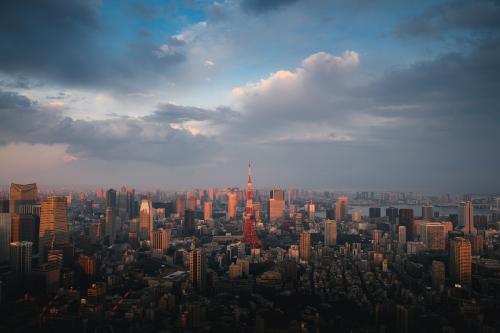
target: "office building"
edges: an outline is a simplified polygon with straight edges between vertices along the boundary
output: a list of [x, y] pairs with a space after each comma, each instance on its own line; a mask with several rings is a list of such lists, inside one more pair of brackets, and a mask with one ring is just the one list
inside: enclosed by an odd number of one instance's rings
[[386, 208], [386, 216], [391, 223], [396, 223], [398, 216], [398, 209], [394, 207], [390, 207]]
[[193, 287], [200, 292], [204, 291], [206, 284], [206, 257], [201, 248], [197, 248], [189, 252], [190, 281]]
[[446, 248], [445, 242], [446, 238], [445, 226], [438, 222], [426, 222], [421, 225], [421, 239], [427, 248], [431, 250], [445, 250]]
[[117, 208], [117, 197], [116, 190], [112, 189], [109, 189], [106, 193], [105, 201], [106, 207]]
[[185, 208], [185, 199], [184, 195], [177, 195], [176, 198], [176, 207], [175, 205], [176, 210], [176, 214], [177, 214], [179, 218], [182, 218], [184, 214]]
[[40, 217], [36, 215], [28, 214], [19, 214], [15, 213], [12, 217], [11, 236], [12, 242], [21, 241], [28, 241], [33, 243], [33, 254], [37, 254], [39, 245], [39, 235]]
[[334, 220], [326, 220], [325, 223], [324, 237], [324, 241], [326, 246], [332, 246], [336, 245], [337, 237], [337, 222]]
[[6, 262], [10, 259], [9, 252], [9, 245], [11, 242], [11, 214], [7, 213], [0, 213], [0, 263]]
[[300, 235], [300, 241], [299, 250], [300, 260], [305, 262], [309, 262], [311, 255], [311, 234], [307, 232], [302, 232]]
[[407, 240], [406, 237], [406, 227], [404, 226], [399, 226], [398, 229], [398, 242], [402, 244], [405, 244]]
[[151, 200], [147, 199], [142, 199], [140, 207], [139, 218], [139, 236], [141, 240], [149, 240], [150, 234], [153, 229], [153, 213], [152, 204]]
[[431, 271], [432, 285], [434, 289], [439, 290], [444, 287], [445, 283], [445, 265], [443, 262], [434, 260], [432, 262]]
[[347, 208], [348, 202], [348, 197], [346, 196], [340, 196], [339, 198], [338, 196], [335, 206], [335, 218], [337, 222], [347, 221], [348, 211], [348, 206]]
[[470, 241], [462, 237], [456, 237], [451, 240], [450, 247], [450, 278], [455, 284], [459, 284], [463, 286], [471, 285], [471, 257], [472, 249]]
[[96, 273], [96, 269], [97, 265], [96, 260], [93, 256], [81, 255], [80, 255], [78, 259], [79, 265], [82, 271], [86, 276], [87, 278], [92, 280], [95, 277]]
[[55, 245], [63, 244], [68, 242], [68, 226], [67, 203], [66, 197], [52, 196], [42, 201], [39, 234], [39, 244], [40, 248], [39, 253], [44, 257], [47, 249]]
[[18, 212], [17, 207], [21, 204], [30, 203], [34, 203], [38, 201], [38, 192], [36, 183], [28, 184], [24, 185], [20, 184], [11, 183], [10, 189], [9, 208], [9, 213], [13, 214], [14, 213]]
[[204, 220], [208, 220], [212, 219], [213, 203], [212, 201], [207, 201], [205, 202], [204, 203], [203, 210], [204, 216]]
[[370, 207], [369, 210], [369, 217], [372, 218], [380, 218], [381, 216], [381, 208], [379, 207]]
[[433, 206], [422, 206], [422, 219], [427, 220], [433, 218]]
[[477, 234], [477, 230], [474, 225], [474, 220], [473, 205], [471, 201], [467, 201], [463, 207], [459, 207], [462, 209], [463, 221], [463, 231], [465, 235], [475, 235]]
[[184, 235], [187, 236], [191, 236], [195, 234], [195, 227], [196, 229], [195, 220], [195, 213], [194, 211], [190, 209], [186, 209], [184, 213], [184, 227], [183, 225], [184, 231]]
[[270, 198], [268, 202], [268, 217], [270, 222], [274, 222], [283, 218], [285, 209], [284, 191], [279, 189], [274, 189], [270, 191]]
[[399, 225], [402, 225], [406, 227], [406, 234], [407, 240], [414, 240], [413, 235], [413, 209], [409, 209], [403, 208], [405, 209], [399, 209], [398, 215], [399, 221]]
[[10, 259], [9, 263], [11, 272], [18, 274], [22, 274], [31, 272], [32, 262], [32, 257], [33, 243], [25, 241], [18, 241], [10, 243]]
[[226, 215], [228, 220], [231, 220], [236, 218], [237, 208], [237, 193], [233, 192], [229, 192], [228, 194], [227, 192], [227, 215]]
[[158, 250], [163, 254], [165, 254], [169, 246], [169, 232], [167, 229], [159, 228], [160, 229], [151, 232], [151, 248], [154, 250]]

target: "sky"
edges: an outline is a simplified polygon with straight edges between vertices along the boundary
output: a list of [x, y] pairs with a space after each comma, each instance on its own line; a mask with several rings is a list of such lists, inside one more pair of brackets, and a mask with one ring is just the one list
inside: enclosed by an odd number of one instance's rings
[[463, 1], [277, 0], [192, 1], [188, 0], [139, 1], [83, 0], [59, 1], [4, 0], [0, 4], [0, 184], [37, 182], [41, 184], [149, 186], [168, 189], [214, 186], [245, 186], [247, 161], [252, 160], [255, 185], [332, 190], [395, 190], [437, 193], [454, 192], [499, 192], [500, 181], [500, 1], [486, 0]]

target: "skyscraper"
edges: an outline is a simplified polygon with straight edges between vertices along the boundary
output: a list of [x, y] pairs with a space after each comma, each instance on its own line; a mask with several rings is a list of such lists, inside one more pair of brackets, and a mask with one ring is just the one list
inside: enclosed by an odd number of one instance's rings
[[195, 213], [194, 211], [190, 209], [186, 209], [184, 213], [184, 235], [186, 236], [190, 236], [194, 235], [196, 226], [195, 225]]
[[11, 183], [10, 190], [9, 213], [13, 214], [14, 213], [18, 212], [17, 209], [18, 204], [23, 203], [35, 203], [38, 199], [38, 192], [36, 183], [28, 184], [24, 185], [20, 184]]
[[208, 220], [212, 219], [212, 213], [213, 205], [212, 201], [205, 201], [204, 204], [203, 208], [204, 216], [204, 220]]
[[332, 246], [336, 245], [337, 237], [337, 222], [334, 220], [326, 220], [325, 223], [324, 237], [324, 241], [326, 246]]
[[231, 192], [227, 193], [227, 219], [234, 219], [236, 218], [237, 204], [237, 194], [234, 192]]
[[348, 197], [346, 196], [339, 196], [336, 202], [335, 208], [335, 212], [336, 220], [339, 222], [343, 221], [347, 221], [347, 215], [348, 211], [347, 207], [348, 201]]
[[0, 213], [0, 263], [5, 262], [9, 260], [9, 245], [11, 241], [11, 214], [7, 213]]
[[68, 226], [67, 203], [67, 198], [65, 197], [52, 196], [42, 201], [40, 222], [39, 235], [39, 243], [40, 249], [39, 253], [44, 257], [46, 253], [46, 249], [54, 245], [59, 245], [68, 242]]
[[438, 222], [428, 222], [421, 225], [421, 235], [422, 241], [428, 249], [433, 250], [445, 250], [446, 247], [445, 242], [445, 238], [446, 234], [444, 225]]
[[117, 199], [116, 190], [112, 189], [108, 189], [110, 190], [106, 191], [106, 197], [105, 199], [106, 203], [106, 207], [118, 208], [117, 207]]
[[116, 208], [110, 207], [106, 207], [105, 216], [105, 237], [108, 237], [110, 242], [112, 243], [114, 241], [116, 232], [116, 219], [117, 215], [116, 212]]
[[472, 250], [470, 241], [462, 237], [456, 237], [451, 240], [450, 247], [450, 276], [453, 282], [462, 285], [471, 285], [471, 252]]
[[402, 225], [406, 227], [406, 234], [407, 240], [412, 241], [413, 239], [413, 231], [412, 233], [413, 228], [412, 223], [413, 225], [413, 209], [409, 209], [403, 208], [399, 210], [399, 215], [398, 213], [399, 221], [399, 225]]
[[31, 272], [32, 258], [32, 253], [33, 243], [25, 241], [20, 242], [14, 242], [10, 243], [10, 260], [9, 264], [12, 272], [16, 274], [22, 274]]
[[159, 250], [163, 253], [165, 253], [168, 248], [169, 244], [169, 231], [166, 229], [161, 228], [159, 229], [151, 232], [151, 248], [154, 250]]
[[38, 253], [39, 241], [39, 237], [40, 217], [35, 215], [27, 214], [14, 214], [12, 217], [12, 224], [11, 228], [12, 232], [11, 236], [12, 242], [21, 241], [28, 241], [33, 243], [33, 254]]
[[270, 191], [270, 198], [268, 204], [268, 212], [269, 222], [273, 222], [282, 218], [284, 213], [285, 208], [284, 191], [279, 189], [274, 189]]
[[477, 234], [477, 230], [474, 225], [473, 205], [471, 201], [467, 201], [463, 207], [463, 218], [464, 224], [463, 231], [465, 235], [475, 235]]
[[197, 248], [192, 251], [189, 254], [190, 281], [192, 285], [197, 291], [201, 292], [204, 290], [206, 283], [206, 257], [201, 248]]
[[445, 264], [442, 262], [433, 260], [432, 263], [431, 274], [432, 278], [432, 282], [433, 288], [439, 290], [445, 283]]
[[304, 261], [305, 262], [309, 262], [311, 254], [311, 234], [307, 232], [302, 232], [300, 235], [300, 245], [299, 250], [300, 260]]
[[422, 218], [425, 219], [429, 219], [433, 218], [433, 206], [422, 206]]
[[139, 226], [139, 235], [141, 240], [149, 240], [150, 234], [153, 229], [153, 214], [152, 203], [150, 199], [142, 199], [140, 207]]
[[381, 216], [381, 208], [379, 207], [370, 207], [369, 210], [369, 217], [372, 218], [380, 218]]
[[395, 223], [398, 216], [398, 209], [394, 207], [390, 207], [386, 208], [386, 215], [390, 223]]
[[185, 199], [184, 195], [177, 195], [176, 198], [176, 204], [175, 209], [176, 207], [176, 212], [179, 218], [182, 218], [184, 214], [185, 206]]
[[402, 244], [405, 244], [406, 242], [406, 227], [404, 226], [399, 226], [398, 229], [398, 242]]

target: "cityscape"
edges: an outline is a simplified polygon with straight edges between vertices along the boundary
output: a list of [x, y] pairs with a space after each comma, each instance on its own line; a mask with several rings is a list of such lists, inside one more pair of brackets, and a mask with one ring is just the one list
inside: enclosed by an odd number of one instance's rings
[[73, 330], [87, 332], [236, 332], [463, 332], [468, 331], [497, 332], [499, 328], [500, 258], [500, 195], [479, 195], [471, 194], [431, 196], [409, 192], [359, 192], [348, 194], [275, 188], [269, 190], [254, 188], [250, 163], [246, 187], [194, 189], [187, 192], [167, 192], [159, 190], [142, 193], [128, 187], [81, 192], [38, 191], [37, 184], [12, 184], [0, 202], [0, 234], [2, 331], [8, 332]]
[[149, 333], [333, 333], [500, 333], [500, 0], [55, 0], [1, 0], [0, 5], [0, 332]]

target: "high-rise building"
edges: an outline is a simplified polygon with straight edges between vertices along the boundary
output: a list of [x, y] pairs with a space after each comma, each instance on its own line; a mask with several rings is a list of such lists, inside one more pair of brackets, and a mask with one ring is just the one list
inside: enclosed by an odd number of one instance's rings
[[234, 219], [236, 218], [237, 206], [237, 193], [233, 192], [229, 192], [228, 194], [227, 192], [227, 219]]
[[108, 189], [110, 190], [106, 191], [106, 195], [105, 199], [106, 207], [118, 208], [117, 207], [117, 199], [116, 190], [112, 189]]
[[428, 249], [433, 250], [445, 250], [446, 246], [445, 243], [446, 235], [445, 230], [445, 226], [438, 222], [427, 222], [421, 225], [421, 237], [422, 241]]
[[206, 257], [201, 248], [197, 248], [190, 252], [189, 253], [189, 257], [190, 279], [191, 283], [194, 288], [200, 292], [204, 290], [206, 283]]
[[140, 207], [139, 222], [139, 236], [141, 240], [149, 240], [150, 234], [153, 229], [153, 212], [152, 203], [150, 199], [142, 199]]
[[396, 222], [398, 215], [398, 209], [394, 207], [390, 207], [386, 208], [386, 217], [388, 218], [389, 222], [394, 223]]
[[177, 195], [176, 198], [176, 213], [180, 219], [181, 218], [182, 218], [184, 214], [185, 208], [185, 199], [184, 195]]
[[108, 237], [111, 244], [114, 240], [116, 235], [116, 224], [117, 224], [116, 220], [117, 216], [116, 212], [116, 208], [110, 207], [106, 207], [105, 216], [105, 227], [104, 229], [105, 233], [105, 237]]
[[300, 249], [299, 247], [300, 260], [301, 260], [305, 262], [309, 262], [311, 254], [311, 234], [307, 232], [302, 232], [300, 235]]
[[0, 213], [0, 263], [5, 262], [9, 260], [9, 245], [11, 242], [11, 213]]
[[438, 290], [444, 286], [445, 284], [445, 264], [442, 262], [433, 260], [431, 269], [432, 283], [433, 288]]
[[274, 222], [278, 220], [283, 218], [285, 208], [284, 191], [279, 189], [274, 189], [270, 191], [270, 198], [268, 204], [268, 217], [270, 222]]
[[195, 224], [195, 213], [194, 211], [190, 209], [186, 209], [184, 213], [184, 224], [183, 229], [184, 227], [184, 235], [187, 236], [191, 236], [195, 234], [196, 225]]
[[348, 209], [347, 204], [348, 206], [348, 197], [346, 196], [339, 196], [337, 199], [335, 206], [335, 213], [336, 219], [338, 222], [347, 221]]
[[197, 207], [197, 200], [193, 193], [190, 196], [189, 194], [187, 201], [188, 205], [187, 208], [192, 210], [195, 211], [196, 211]]
[[42, 201], [40, 222], [39, 235], [39, 244], [40, 248], [39, 253], [44, 257], [46, 253], [46, 250], [54, 245], [59, 245], [68, 242], [68, 225], [67, 202], [67, 198], [65, 197], [52, 196]]
[[463, 216], [464, 224], [463, 231], [465, 235], [475, 235], [477, 234], [477, 230], [474, 225], [473, 205], [471, 201], [467, 201], [463, 207]]
[[11, 236], [12, 242], [23, 241], [28, 241], [33, 243], [33, 254], [37, 254], [38, 250], [39, 242], [38, 243], [39, 235], [40, 217], [35, 215], [27, 214], [19, 214], [15, 213], [12, 217]]
[[406, 237], [406, 227], [404, 226], [399, 226], [398, 229], [398, 242], [402, 244], [405, 244], [407, 240]]
[[9, 261], [11, 271], [16, 274], [22, 274], [31, 272], [33, 243], [25, 241], [17, 242], [10, 243], [10, 263]]
[[398, 218], [399, 216], [399, 225], [402, 225], [406, 227], [406, 230], [407, 240], [413, 240], [413, 231], [412, 233], [413, 227], [413, 209], [401, 208], [403, 209], [399, 209]]
[[7, 199], [0, 199], [0, 213], [9, 213], [9, 202], [11, 202]]
[[204, 204], [203, 208], [204, 216], [204, 220], [208, 220], [212, 219], [213, 202], [211, 201], [205, 201]]
[[334, 220], [326, 220], [325, 222], [324, 241], [326, 246], [332, 246], [336, 245], [337, 237], [337, 222]]
[[422, 206], [422, 218], [425, 219], [429, 219], [433, 218], [433, 206]]
[[168, 248], [169, 244], [169, 232], [167, 229], [159, 228], [160, 229], [151, 232], [151, 248], [154, 250], [159, 250], [164, 254]]
[[96, 260], [93, 256], [81, 255], [80, 255], [78, 259], [79, 265], [83, 272], [87, 277], [88, 279], [92, 279], [95, 277], [96, 273], [96, 269], [97, 265]]
[[306, 207], [304, 207], [308, 217], [308, 219], [310, 222], [314, 222], [315, 214], [315, 204], [314, 204], [311, 202], [308, 203], [304, 206]]
[[383, 235], [383, 231], [378, 229], [374, 229], [372, 232], [372, 239], [374, 244], [380, 244]]
[[372, 218], [380, 218], [381, 216], [381, 208], [379, 207], [370, 207], [369, 210], [369, 217]]
[[11, 183], [10, 190], [9, 213], [13, 214], [14, 213], [18, 212], [17, 207], [19, 204], [26, 203], [35, 203], [38, 199], [38, 192], [36, 183], [28, 184], [24, 185], [20, 184]]
[[472, 250], [470, 241], [462, 237], [456, 237], [451, 240], [450, 247], [450, 276], [453, 282], [457, 284], [464, 285], [471, 285], [471, 254]]

